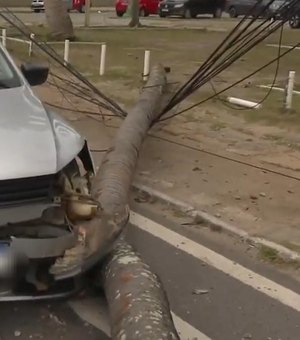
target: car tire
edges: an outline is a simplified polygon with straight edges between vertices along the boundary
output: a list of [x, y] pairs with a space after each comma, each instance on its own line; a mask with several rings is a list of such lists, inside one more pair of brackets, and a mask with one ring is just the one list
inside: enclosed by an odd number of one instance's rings
[[289, 26], [293, 29], [295, 29], [300, 28], [300, 18], [299, 14], [295, 14], [289, 21]]
[[139, 12], [139, 16], [142, 17], [146, 17], [147, 16], [146, 12], [144, 8], [141, 8]]
[[186, 8], [184, 11], [184, 13], [183, 17], [186, 19], [191, 19], [192, 18], [192, 14], [190, 9]]
[[35, 9], [34, 12], [36, 13], [40, 13], [40, 10], [39, 9]]
[[166, 18], [167, 15], [161, 12], [159, 13], [159, 17], [164, 18]]
[[80, 13], [85, 13], [85, 6], [81, 6], [78, 11]]
[[125, 12], [116, 12], [116, 15], [119, 17], [123, 17], [124, 13]]
[[222, 8], [218, 7], [217, 9], [216, 7], [214, 14], [213, 12], [213, 17], [216, 18], [221, 18], [222, 16]]
[[230, 17], [233, 18], [237, 18], [238, 16], [237, 12], [235, 7], [230, 7], [228, 12]]

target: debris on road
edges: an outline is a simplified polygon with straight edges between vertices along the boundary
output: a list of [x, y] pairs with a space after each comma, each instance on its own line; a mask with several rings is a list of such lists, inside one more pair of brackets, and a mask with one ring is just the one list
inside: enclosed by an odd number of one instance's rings
[[209, 290], [201, 289], [194, 289], [193, 292], [194, 295], [204, 295], [209, 293]]

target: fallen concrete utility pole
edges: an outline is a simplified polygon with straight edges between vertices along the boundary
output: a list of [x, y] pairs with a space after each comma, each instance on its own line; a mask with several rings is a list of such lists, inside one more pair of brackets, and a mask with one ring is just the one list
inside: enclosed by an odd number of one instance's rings
[[131, 339], [132, 340], [178, 340], [179, 337], [173, 323], [168, 300], [158, 277], [151, 271], [149, 266], [143, 262], [140, 256], [136, 254], [132, 247], [121, 238], [116, 244], [116, 246], [109, 256], [103, 268], [103, 282], [105, 293], [108, 303], [111, 322], [111, 329], [112, 339], [117, 340]]

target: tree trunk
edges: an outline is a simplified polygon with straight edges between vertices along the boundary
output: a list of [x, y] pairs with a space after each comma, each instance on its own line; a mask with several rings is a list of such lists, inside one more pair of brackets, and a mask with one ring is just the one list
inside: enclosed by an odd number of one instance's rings
[[72, 22], [67, 10], [67, 6], [65, 1], [61, 0], [44, 0], [45, 7], [45, 11], [47, 23], [49, 28], [49, 32], [51, 36], [58, 40], [62, 40], [67, 39], [74, 40], [74, 31]]
[[121, 239], [116, 243], [116, 247], [109, 255], [103, 269], [103, 279], [105, 295], [108, 303], [111, 325], [112, 340], [132, 339], [139, 340], [152, 340], [156, 339], [167, 340], [180, 340], [175, 328], [171, 314], [168, 300], [163, 287], [158, 276], [153, 273], [150, 268], [133, 249], [131, 246]]
[[89, 268], [103, 257], [113, 248], [114, 242], [123, 231], [129, 219], [129, 202], [128, 198], [136, 164], [138, 159], [139, 151], [146, 136], [148, 131], [159, 115], [161, 102], [166, 85], [166, 72], [160, 65], [153, 68], [150, 73], [148, 82], [135, 106], [128, 114], [118, 132], [112, 149], [108, 151], [92, 183], [92, 190], [91, 194], [94, 201], [98, 203], [99, 207], [96, 215], [92, 220], [78, 223], [81, 239], [76, 247], [66, 251], [65, 256], [57, 262], [52, 268], [51, 272], [58, 277], [62, 277], [65, 271], [69, 271], [72, 269], [82, 271], [81, 265], [84, 259], [90, 259], [88, 266]]
[[129, 24], [130, 27], [140, 27], [141, 25], [139, 19], [139, 0], [131, 0], [131, 20]]

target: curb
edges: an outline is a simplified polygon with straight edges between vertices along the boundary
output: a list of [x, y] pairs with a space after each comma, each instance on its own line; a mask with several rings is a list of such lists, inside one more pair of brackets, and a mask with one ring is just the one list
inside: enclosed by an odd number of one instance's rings
[[198, 217], [202, 219], [205, 223], [209, 224], [218, 228], [224, 232], [232, 236], [238, 237], [249, 243], [258, 247], [264, 246], [272, 249], [276, 251], [280, 257], [286, 260], [300, 260], [300, 253], [289, 249], [281, 245], [263, 238], [250, 236], [248, 233], [231, 224], [227, 223], [216, 217], [203, 211], [199, 210], [192, 206], [182, 201], [176, 199], [168, 195], [157, 190], [140, 183], [135, 182], [131, 185], [135, 191], [143, 192], [155, 198], [161, 202], [169, 205], [183, 212], [188, 216], [193, 217]]

